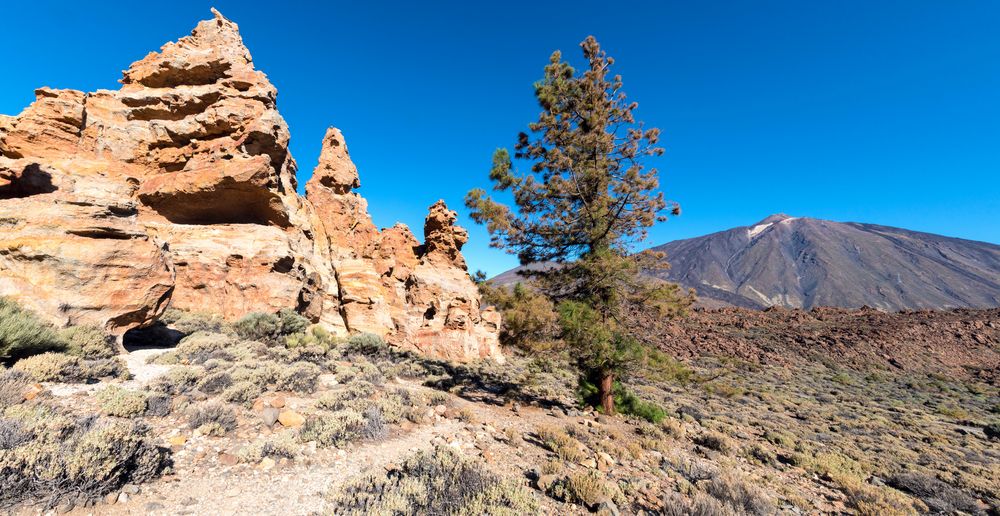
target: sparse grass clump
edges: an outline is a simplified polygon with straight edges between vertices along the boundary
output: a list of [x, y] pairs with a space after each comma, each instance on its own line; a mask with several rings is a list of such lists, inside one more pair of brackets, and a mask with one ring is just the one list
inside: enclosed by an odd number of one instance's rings
[[603, 474], [595, 470], [590, 469], [571, 474], [566, 478], [565, 485], [566, 501], [578, 503], [594, 509], [603, 501], [611, 500], [621, 496], [616, 486], [605, 479]]
[[539, 438], [549, 450], [555, 453], [560, 459], [575, 463], [585, 459], [587, 455], [582, 444], [563, 430], [553, 426], [541, 426], [536, 432]]
[[480, 464], [463, 458], [456, 453], [443, 447], [438, 447], [430, 452], [421, 452], [406, 460], [399, 469], [371, 474], [349, 484], [329, 496], [334, 512], [340, 514], [446, 514], [456, 516], [478, 516], [484, 514], [507, 516], [536, 513], [538, 508], [530, 493], [515, 481], [503, 479], [493, 474]]
[[132, 417], [140, 415], [146, 412], [148, 395], [146, 393], [139, 391], [128, 390], [115, 385], [111, 385], [98, 393], [97, 398], [103, 413], [107, 415], [121, 417]]

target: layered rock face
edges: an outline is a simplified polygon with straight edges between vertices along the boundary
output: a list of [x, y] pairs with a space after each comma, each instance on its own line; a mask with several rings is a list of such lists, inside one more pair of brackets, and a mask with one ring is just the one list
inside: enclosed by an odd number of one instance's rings
[[98, 324], [117, 334], [153, 323], [167, 306], [237, 318], [249, 312], [292, 308], [338, 333], [374, 332], [399, 345], [447, 359], [501, 358], [497, 346], [498, 316], [491, 310], [480, 310], [478, 295], [459, 251], [467, 236], [441, 201], [430, 208], [422, 245], [403, 224], [379, 232], [368, 214], [366, 201], [354, 191], [361, 183], [341, 132], [331, 128], [324, 138], [322, 156], [303, 198], [296, 193], [295, 162], [288, 151], [289, 131], [276, 106], [276, 90], [254, 65], [235, 24], [215, 12], [215, 18], [198, 24], [193, 33], [131, 65], [117, 91], [36, 90], [36, 101], [16, 117], [0, 116], [0, 296], [10, 296], [59, 324]]

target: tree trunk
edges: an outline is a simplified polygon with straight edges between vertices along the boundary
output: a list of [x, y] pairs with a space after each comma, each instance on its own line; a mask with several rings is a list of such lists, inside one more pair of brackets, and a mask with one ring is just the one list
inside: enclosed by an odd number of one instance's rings
[[600, 377], [599, 390], [600, 401], [605, 414], [610, 415], [615, 415], [615, 410], [613, 394], [613, 374], [609, 373], [602, 373]]

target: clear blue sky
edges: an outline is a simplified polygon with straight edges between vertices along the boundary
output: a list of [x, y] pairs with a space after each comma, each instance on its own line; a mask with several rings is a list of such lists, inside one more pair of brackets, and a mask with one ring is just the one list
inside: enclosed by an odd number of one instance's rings
[[266, 72], [279, 91], [279, 108], [289, 125], [301, 183], [312, 173], [325, 127], [333, 124], [343, 130], [362, 177], [362, 190], [377, 225], [387, 226], [401, 220], [420, 233], [426, 208], [440, 197], [459, 210], [472, 238], [465, 251], [471, 268], [498, 274], [516, 260], [488, 247], [486, 233], [465, 217], [462, 199], [468, 188], [484, 185], [493, 149], [509, 145], [538, 111], [530, 89], [554, 48], [579, 61], [578, 42], [593, 33], [616, 60], [628, 94], [640, 104], [638, 116], [664, 131], [667, 154], [657, 162], [667, 196], [680, 202], [685, 213], [652, 231], [650, 245], [752, 223], [774, 213], [876, 223], [999, 243], [1000, 233], [1000, 1], [889, 1], [593, 2], [314, 2], [267, 3], [225, 1], [121, 2], [53, 2], [40, 0], [4, 4], [0, 113], [16, 114], [33, 99], [32, 89], [41, 86], [83, 89], [116, 88], [121, 69], [166, 42], [187, 34], [214, 6], [239, 25], [258, 68]]

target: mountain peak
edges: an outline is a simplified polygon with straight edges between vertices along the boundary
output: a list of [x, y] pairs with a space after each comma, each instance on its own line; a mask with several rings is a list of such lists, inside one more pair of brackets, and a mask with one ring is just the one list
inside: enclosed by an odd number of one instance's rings
[[786, 220], [795, 218], [783, 213], [777, 213], [769, 216], [755, 224], [754, 226], [763, 224], [767, 224], [779, 222]]

